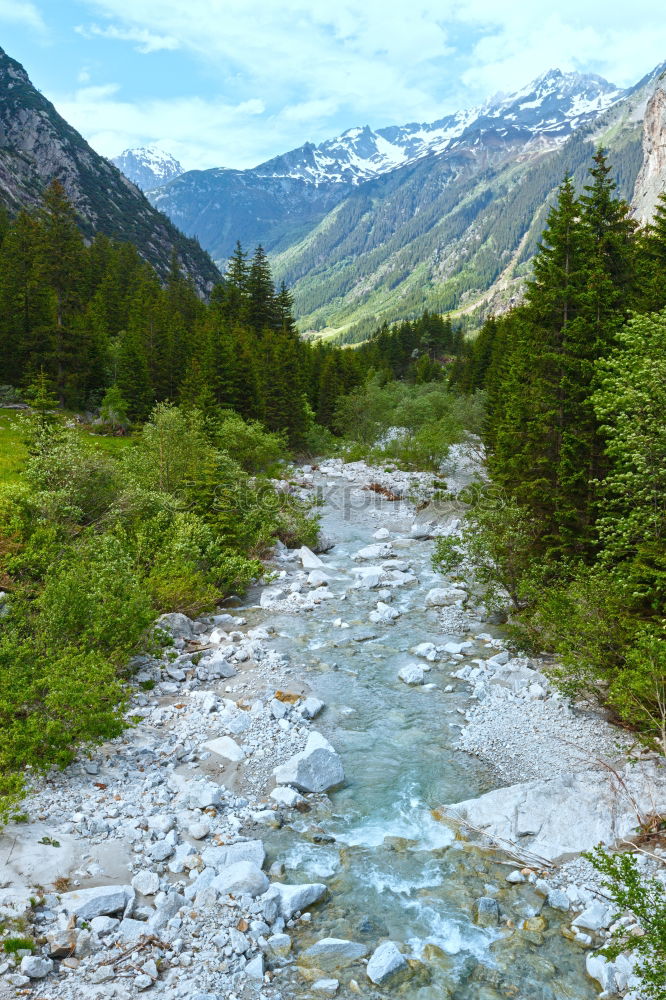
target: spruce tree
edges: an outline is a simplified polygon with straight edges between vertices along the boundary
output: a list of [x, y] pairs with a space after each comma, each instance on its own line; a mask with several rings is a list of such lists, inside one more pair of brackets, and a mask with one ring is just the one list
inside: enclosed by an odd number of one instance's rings
[[278, 312], [274, 287], [269, 262], [263, 249], [260, 244], [254, 253], [249, 270], [247, 282], [247, 323], [257, 333], [261, 333], [266, 330], [282, 329], [282, 322], [278, 320]]

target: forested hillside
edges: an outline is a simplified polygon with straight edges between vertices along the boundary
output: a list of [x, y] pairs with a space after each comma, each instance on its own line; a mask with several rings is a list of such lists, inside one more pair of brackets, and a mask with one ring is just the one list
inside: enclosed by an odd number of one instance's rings
[[121, 395], [128, 420], [146, 420], [156, 402], [186, 402], [204, 411], [226, 405], [245, 417], [263, 421], [269, 430], [285, 432], [292, 447], [305, 448], [315, 421], [331, 427], [337, 397], [359, 383], [371, 367], [402, 376], [422, 352], [442, 357], [452, 350], [454, 342], [435, 333], [444, 323], [436, 315], [382, 335], [358, 353], [308, 345], [296, 334], [288, 289], [275, 289], [266, 256], [259, 247], [249, 261], [239, 245], [230, 261], [225, 282], [214, 287], [209, 303], [204, 303], [174, 257], [165, 284], [131, 244], [115, 242], [100, 234], [87, 246], [78, 228], [76, 215], [62, 188], [56, 183], [47, 192], [38, 213], [20, 213], [12, 223], [5, 219], [0, 254], [0, 351], [3, 383], [19, 390], [43, 372], [62, 406], [76, 410], [98, 408], [110, 386]]
[[[568, 692], [596, 696], [663, 749], [666, 745], [666, 699], [664, 535], [666, 524], [664, 497], [666, 382], [666, 194], [662, 199], [653, 225], [641, 231], [631, 219], [627, 203], [618, 198], [604, 151], [598, 150], [580, 197], [569, 176], [561, 185], [538, 250], [524, 305], [484, 325], [464, 364], [457, 364], [453, 381], [466, 390], [485, 388], [488, 406], [484, 430], [490, 485], [469, 498], [472, 505], [467, 540], [490, 590], [498, 584], [511, 597], [513, 629], [519, 642], [534, 650], [551, 649], [561, 661], [560, 679]], [[439, 555], [444, 564], [454, 564], [461, 551], [455, 543], [442, 542]]]

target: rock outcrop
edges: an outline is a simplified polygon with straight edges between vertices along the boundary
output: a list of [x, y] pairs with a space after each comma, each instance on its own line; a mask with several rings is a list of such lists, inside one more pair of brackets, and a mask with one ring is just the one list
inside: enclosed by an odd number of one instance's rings
[[562, 861], [602, 843], [610, 847], [633, 836], [643, 817], [666, 812], [666, 787], [659, 765], [650, 761], [610, 769], [588, 770], [543, 781], [526, 782], [494, 790], [474, 799], [467, 800], [448, 807], [453, 816], [504, 847], [512, 845], [515, 851], [553, 862]]
[[639, 222], [644, 224], [651, 221], [659, 197], [666, 189], [666, 85], [662, 85], [654, 93], [647, 105], [644, 121], [643, 136], [643, 163], [637, 178], [633, 199], [634, 215]]
[[0, 49], [0, 203], [12, 214], [23, 208], [32, 209], [39, 204], [44, 191], [54, 179], [62, 184], [79, 217], [80, 226], [85, 236], [90, 237], [99, 232], [120, 240], [132, 240], [143, 257], [151, 263], [163, 278], [168, 274], [172, 253], [175, 249], [181, 265], [203, 295], [220, 277], [212, 261], [195, 241], [187, 238], [164, 216], [153, 208], [140, 191], [123, 176], [118, 169], [92, 149], [79, 133], [60, 116], [53, 105], [33, 86], [24, 68]]

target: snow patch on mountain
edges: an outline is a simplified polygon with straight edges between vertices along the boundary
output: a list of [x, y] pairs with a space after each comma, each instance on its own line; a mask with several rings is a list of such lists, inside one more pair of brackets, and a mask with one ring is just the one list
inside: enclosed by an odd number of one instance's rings
[[180, 163], [170, 154], [153, 146], [145, 146], [126, 150], [111, 160], [128, 179], [144, 191], [154, 190], [183, 174], [184, 170]]
[[502, 139], [513, 136], [529, 141], [531, 137], [548, 136], [553, 144], [563, 141], [579, 126], [594, 118], [624, 97], [626, 93], [595, 74], [566, 73], [554, 68], [512, 95], [497, 95], [480, 107], [459, 111], [432, 123], [412, 123], [402, 126], [391, 126], [374, 131], [367, 126], [351, 128], [341, 135], [316, 146], [310, 143], [258, 166], [252, 171], [262, 177], [286, 177], [300, 179], [313, 184], [334, 183], [358, 184], [431, 155], [438, 155], [459, 145], [474, 147], [490, 133]]

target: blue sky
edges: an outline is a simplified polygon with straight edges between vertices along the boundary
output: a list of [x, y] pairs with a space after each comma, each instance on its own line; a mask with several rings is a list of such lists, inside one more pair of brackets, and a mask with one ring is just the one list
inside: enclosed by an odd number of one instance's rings
[[602, 0], [564, 0], [546, 6], [520, 0], [189, 0], [0, 0], [0, 45], [24, 65], [35, 84], [100, 153], [111, 157], [130, 145], [155, 144], [177, 156], [186, 168], [248, 167], [309, 140], [317, 142], [357, 125], [377, 126], [434, 120], [453, 110], [474, 105], [499, 91], [513, 91], [551, 67], [597, 72], [619, 85], [630, 85], [666, 58], [666, 23], [661, 0], [638, 0], [621, 5]]

